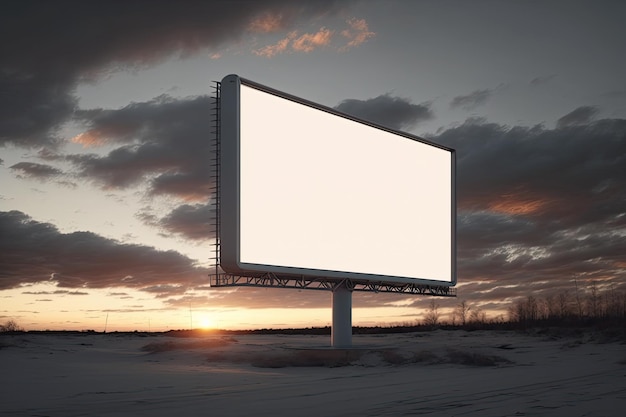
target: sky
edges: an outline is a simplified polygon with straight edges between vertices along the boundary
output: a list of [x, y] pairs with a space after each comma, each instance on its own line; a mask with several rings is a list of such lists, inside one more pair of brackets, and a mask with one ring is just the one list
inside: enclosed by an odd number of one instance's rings
[[[492, 318], [505, 314], [511, 304], [529, 295], [542, 299], [594, 285], [601, 290], [626, 291], [626, 35], [623, 25], [626, 3], [617, 0], [509, 1], [481, 0], [291, 1], [30, 1], [4, 1], [0, 18], [0, 313], [0, 322], [13, 319], [26, 329], [162, 330], [194, 327], [247, 328], [326, 326], [331, 323], [330, 292], [238, 287], [212, 288], [208, 279], [212, 237], [210, 225], [211, 93], [215, 82], [232, 73], [279, 90], [457, 149], [458, 298], [435, 299], [444, 315], [463, 299]], [[421, 319], [431, 298], [366, 292], [353, 294], [353, 323], [360, 326], [411, 323]]]

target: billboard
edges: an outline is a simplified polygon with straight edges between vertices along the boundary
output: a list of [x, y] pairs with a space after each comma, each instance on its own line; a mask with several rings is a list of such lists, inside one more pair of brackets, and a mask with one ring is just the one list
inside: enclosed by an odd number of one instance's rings
[[244, 276], [257, 276], [268, 272], [280, 275], [316, 277], [331, 280], [346, 279], [395, 283], [414, 283], [450, 286], [456, 284], [456, 240], [455, 151], [414, 136], [376, 125], [230, 74], [222, 80], [220, 95], [220, 265], [226, 273]]

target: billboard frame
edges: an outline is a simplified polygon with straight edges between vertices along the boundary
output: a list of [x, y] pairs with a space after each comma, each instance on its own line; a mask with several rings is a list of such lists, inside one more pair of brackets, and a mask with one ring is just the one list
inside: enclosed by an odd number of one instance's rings
[[[456, 251], [456, 157], [455, 150], [407, 133], [398, 131], [343, 113], [331, 108], [283, 92], [231, 74], [225, 77], [216, 87], [218, 108], [215, 115], [216, 151], [216, 166], [215, 177], [217, 192], [215, 216], [215, 227], [217, 236], [215, 257], [216, 269], [215, 285], [240, 285], [241, 280], [220, 280], [217, 275], [223, 275], [255, 278], [265, 276], [281, 277], [297, 281], [311, 279], [315, 282], [342, 282], [346, 280], [355, 283], [354, 288], [370, 282], [387, 285], [391, 288], [409, 288], [409, 293], [419, 289], [417, 293], [437, 293], [431, 295], [446, 295], [454, 291], [423, 291], [422, 288], [453, 287], [457, 280]], [[356, 272], [315, 269], [276, 265], [240, 263], [240, 176], [240, 150], [239, 146], [240, 130], [240, 95], [241, 85], [333, 115], [446, 151], [450, 153], [450, 203], [451, 222], [450, 251], [450, 282], [442, 280]]]

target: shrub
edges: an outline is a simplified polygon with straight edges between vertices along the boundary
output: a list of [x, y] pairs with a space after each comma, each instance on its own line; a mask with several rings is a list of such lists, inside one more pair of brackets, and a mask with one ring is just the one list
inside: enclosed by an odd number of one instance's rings
[[8, 320], [2, 325], [0, 325], [0, 332], [16, 332], [23, 331], [23, 329], [19, 326], [17, 322], [13, 320]]

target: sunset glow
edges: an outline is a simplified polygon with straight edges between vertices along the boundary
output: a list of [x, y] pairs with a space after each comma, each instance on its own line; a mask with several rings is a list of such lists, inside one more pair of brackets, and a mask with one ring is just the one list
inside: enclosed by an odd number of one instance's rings
[[208, 316], [203, 316], [198, 319], [198, 323], [199, 327], [206, 330], [211, 329], [213, 329], [217, 327], [217, 325], [216, 321], [212, 318]]

